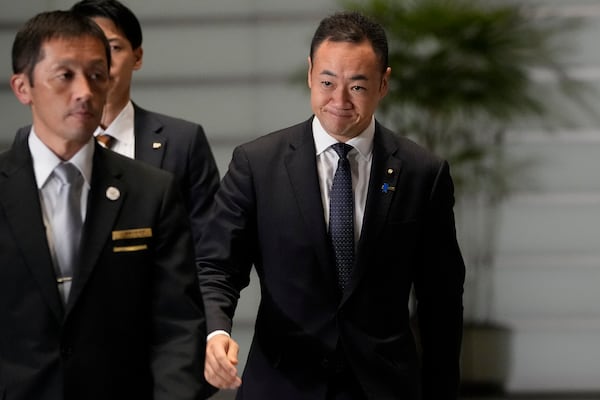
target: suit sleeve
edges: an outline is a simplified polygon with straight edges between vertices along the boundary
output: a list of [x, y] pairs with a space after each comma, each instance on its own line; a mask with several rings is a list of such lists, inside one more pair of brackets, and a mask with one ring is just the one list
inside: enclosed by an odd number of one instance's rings
[[205, 322], [203, 306], [194, 266], [193, 248], [187, 215], [179, 192], [172, 180], [164, 195], [162, 204], [157, 216], [157, 224], [153, 233], [155, 240], [153, 286], [152, 321], [153, 345], [151, 355], [151, 365], [154, 383], [154, 400], [189, 400], [201, 398], [205, 345]]
[[186, 199], [188, 204], [193, 238], [195, 246], [198, 246], [203, 236], [207, 231], [207, 225], [210, 211], [215, 194], [219, 186], [219, 173], [211, 150], [203, 129], [200, 125], [196, 125], [188, 156], [189, 174], [187, 185], [189, 199]]
[[462, 336], [463, 308], [462, 301], [465, 267], [457, 242], [453, 210], [454, 200], [454, 189], [447, 162], [443, 162], [437, 171], [428, 203], [425, 235], [426, 239], [422, 249], [423, 263], [415, 279], [415, 290], [417, 298], [417, 311], [422, 349], [422, 387], [424, 400], [445, 399], [456, 399], [458, 395], [459, 377], [459, 361]]
[[257, 259], [257, 242], [255, 200], [253, 181], [250, 165], [242, 148], [238, 147], [234, 152], [230, 166], [215, 197], [213, 208], [207, 231], [197, 249], [196, 259], [197, 269], [205, 305], [207, 320], [207, 333], [222, 329], [231, 333], [232, 320], [241, 290], [249, 284], [251, 266]]

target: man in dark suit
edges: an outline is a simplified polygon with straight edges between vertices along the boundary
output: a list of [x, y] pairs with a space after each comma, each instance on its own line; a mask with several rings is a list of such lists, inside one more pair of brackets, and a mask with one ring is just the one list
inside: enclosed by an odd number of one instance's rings
[[31, 132], [0, 157], [0, 398], [18, 400], [99, 399], [191, 400], [200, 398], [202, 387], [200, 376], [204, 359], [205, 321], [195, 268], [191, 235], [183, 201], [171, 174], [126, 158], [102, 148], [92, 138], [100, 120], [109, 82], [110, 48], [102, 30], [90, 20], [67, 11], [41, 13], [28, 21], [17, 34], [13, 46], [13, 75], [9, 83], [19, 101], [31, 108], [33, 122]]
[[[205, 370], [206, 379], [217, 388], [238, 388], [237, 399], [407, 399], [449, 400], [457, 398], [462, 320], [462, 297], [465, 268], [456, 239], [453, 211], [453, 186], [447, 163], [405, 138], [399, 137], [378, 123], [373, 116], [379, 102], [388, 92], [387, 41], [382, 27], [357, 13], [339, 13], [324, 19], [313, 37], [309, 59], [308, 79], [314, 116], [302, 123], [265, 136], [237, 148], [215, 199], [214, 215], [197, 258], [207, 315], [208, 337]], [[230, 336], [233, 316], [241, 290], [249, 283], [249, 273], [253, 263], [260, 279], [261, 297], [252, 344], [242, 379], [236, 373], [238, 345]], [[411, 329], [408, 301], [412, 286], [416, 294], [420, 353]]]
[[117, 0], [81, 0], [70, 9], [77, 13], [91, 18], [101, 27], [108, 39], [111, 46], [112, 59], [109, 91], [100, 126], [96, 136], [110, 135], [110, 148], [119, 153], [173, 173], [182, 192], [191, 221], [194, 240], [197, 243], [205, 232], [207, 214], [219, 183], [219, 176], [215, 161], [202, 127], [198, 124], [146, 110], [133, 103], [130, 96], [131, 84], [133, 73], [142, 67], [143, 54], [141, 25], [133, 12]]

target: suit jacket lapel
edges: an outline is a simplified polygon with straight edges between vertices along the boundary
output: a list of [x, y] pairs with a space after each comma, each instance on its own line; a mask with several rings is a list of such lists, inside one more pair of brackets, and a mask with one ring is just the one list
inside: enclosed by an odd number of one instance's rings
[[47, 303], [58, 320], [62, 320], [63, 310], [57, 287], [56, 279], [47, 240], [42, 213], [41, 204], [33, 169], [33, 164], [26, 139], [13, 143], [10, 160], [0, 172], [0, 203], [4, 209], [8, 222], [27, 265], [38, 284]]
[[166, 138], [160, 133], [163, 128], [163, 124], [150, 113], [134, 104], [134, 121], [135, 151], [134, 158], [145, 162], [158, 168], [161, 167], [167, 142]]
[[373, 146], [373, 157], [368, 188], [364, 219], [355, 259], [355, 263], [350, 284], [345, 291], [342, 302], [351, 294], [368, 266], [368, 250], [373, 248], [373, 241], [376, 241], [386, 223], [392, 201], [395, 196], [401, 196], [397, 189], [398, 180], [401, 173], [402, 162], [396, 155], [397, 145], [391, 133], [385, 130], [376, 122], [376, 127]]
[[114, 155], [96, 144], [94, 156], [91, 187], [88, 198], [88, 205], [81, 243], [81, 257], [79, 265], [75, 272], [66, 312], [69, 313], [85, 286], [106, 244], [107, 240], [111, 240], [111, 233], [123, 201], [127, 194], [127, 187], [120, 178], [122, 172], [108, 161]]
[[285, 164], [289, 177], [290, 183], [302, 216], [305, 222], [305, 229], [312, 239], [320, 264], [325, 270], [325, 275], [335, 280], [334, 268], [332, 264], [331, 252], [324, 217], [324, 213], [320, 191], [316, 166], [316, 152], [313, 139], [310, 118], [302, 127], [302, 132], [296, 132], [290, 142], [289, 152], [285, 158]]

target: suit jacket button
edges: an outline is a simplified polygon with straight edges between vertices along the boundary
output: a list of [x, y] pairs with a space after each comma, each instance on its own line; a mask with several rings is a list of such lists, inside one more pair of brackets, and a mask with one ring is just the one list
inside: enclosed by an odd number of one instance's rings
[[321, 361], [321, 365], [323, 369], [328, 369], [330, 365], [330, 360], [327, 358], [323, 358]]
[[72, 347], [67, 346], [63, 346], [60, 350], [60, 355], [61, 353], [62, 358], [66, 359], [70, 357], [71, 357], [73, 352]]

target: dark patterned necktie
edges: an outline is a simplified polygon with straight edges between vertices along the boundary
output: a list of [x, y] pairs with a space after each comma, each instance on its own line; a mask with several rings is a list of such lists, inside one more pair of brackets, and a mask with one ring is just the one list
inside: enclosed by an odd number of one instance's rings
[[349, 280], [354, 260], [354, 213], [351, 169], [347, 154], [353, 147], [344, 143], [337, 143], [331, 146], [335, 150], [339, 157], [338, 165], [334, 177], [330, 194], [329, 232], [334, 252], [339, 286], [343, 291]]

